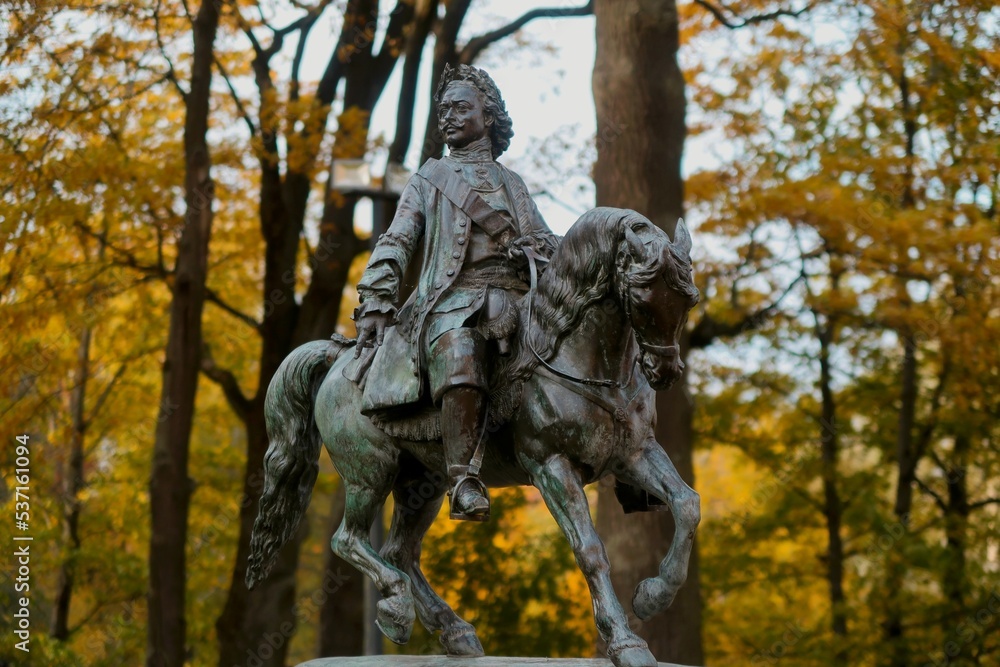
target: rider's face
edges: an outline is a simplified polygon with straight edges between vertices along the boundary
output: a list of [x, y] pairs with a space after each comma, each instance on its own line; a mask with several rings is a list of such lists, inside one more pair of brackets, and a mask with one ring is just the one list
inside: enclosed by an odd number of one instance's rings
[[475, 88], [467, 84], [456, 82], [448, 86], [441, 100], [438, 110], [438, 125], [450, 149], [461, 148], [487, 135], [490, 120], [485, 112], [482, 96]]

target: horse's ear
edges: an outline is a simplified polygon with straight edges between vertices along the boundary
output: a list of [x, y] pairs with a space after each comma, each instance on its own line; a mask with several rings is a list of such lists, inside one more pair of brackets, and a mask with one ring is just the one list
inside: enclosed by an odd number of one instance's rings
[[673, 245], [682, 255], [690, 259], [690, 253], [692, 246], [691, 237], [686, 224], [681, 217], [677, 223], [674, 235]]
[[616, 259], [616, 264], [620, 270], [625, 268], [634, 261], [635, 253], [643, 246], [637, 234], [627, 225], [623, 228], [623, 237], [618, 247], [618, 251]]

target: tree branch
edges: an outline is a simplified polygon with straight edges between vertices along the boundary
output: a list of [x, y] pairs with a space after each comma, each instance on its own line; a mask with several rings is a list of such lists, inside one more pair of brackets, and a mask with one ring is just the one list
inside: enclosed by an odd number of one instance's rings
[[336, 92], [345, 70], [346, 58], [342, 58], [342, 52], [351, 42], [353, 34], [350, 30], [355, 27], [356, 13], [356, 3], [349, 1], [344, 14], [342, 29], [329, 61], [317, 86], [316, 99], [321, 106], [331, 105], [336, 96]]
[[403, 51], [404, 29], [413, 23], [415, 12], [415, 3], [411, 1], [399, 0], [391, 13], [385, 34], [378, 53], [373, 60], [371, 94], [373, 99], [377, 100]]
[[172, 272], [165, 269], [164, 265], [149, 265], [141, 263], [130, 251], [116, 246], [110, 243], [104, 233], [95, 232], [82, 222], [76, 220], [73, 224], [85, 234], [98, 240], [106, 247], [124, 260], [119, 263], [151, 276], [158, 277], [165, 280]]
[[310, 28], [333, 0], [325, 0], [314, 8], [309, 10], [302, 16], [283, 28], [277, 29], [269, 27], [276, 38], [283, 38], [294, 31], [302, 29], [303, 30], [312, 29]]
[[253, 47], [256, 57], [266, 62], [282, 48], [286, 36], [298, 30], [303, 31], [297, 51], [301, 50], [305, 36], [319, 17], [332, 2], [332, 0], [323, 0], [313, 8], [308, 8], [304, 14], [283, 28], [275, 28], [267, 23], [261, 13], [261, 22], [272, 32], [272, 40], [268, 47], [264, 48], [253, 32], [253, 27], [247, 23], [237, 8], [235, 13], [237, 21], [241, 29], [247, 37]]
[[791, 491], [803, 499], [808, 504], [822, 513], [824, 511], [824, 507], [822, 503], [814, 498], [805, 490], [797, 486], [791, 485], [790, 486]]
[[729, 337], [760, 328], [775, 312], [785, 298], [804, 277], [801, 275], [790, 283], [774, 302], [752, 313], [748, 313], [742, 318], [730, 324], [718, 322], [706, 313], [692, 330], [689, 341], [690, 349], [700, 349], [706, 347], [721, 337]]
[[301, 65], [308, 36], [321, 14], [317, 13], [301, 26], [301, 29], [292, 63], [289, 90], [289, 98], [292, 102], [298, 100], [300, 96], [300, 73]]
[[513, 34], [535, 19], [544, 18], [580, 17], [594, 14], [593, 0], [589, 0], [585, 5], [577, 7], [558, 7], [538, 8], [527, 12], [513, 21], [497, 29], [470, 39], [459, 54], [458, 61], [462, 64], [472, 64], [481, 52], [492, 44]]
[[[432, 99], [446, 65], [453, 65], [458, 62], [457, 37], [472, 0], [451, 0], [445, 3], [445, 16], [435, 23], [434, 57], [432, 62], [431, 83], [430, 92]], [[443, 139], [438, 128], [436, 109], [432, 106], [427, 116], [420, 159], [420, 164], [432, 157], [440, 157], [443, 152]]]
[[187, 91], [185, 91], [178, 78], [174, 67], [172, 61], [167, 53], [162, 38], [160, 27], [160, 19], [159, 15], [161, 4], [161, 0], [157, 0], [153, 13], [156, 40], [161, 54], [164, 58], [167, 64], [168, 70], [166, 74], [167, 79], [174, 85], [185, 104], [187, 100]]
[[244, 395], [234, 374], [230, 371], [217, 366], [207, 344], [202, 347], [201, 364], [201, 370], [203, 374], [218, 385], [222, 390], [231, 408], [240, 420], [246, 422], [251, 404], [250, 400]]
[[988, 498], [975, 502], [971, 503], [969, 506], [970, 510], [979, 509], [988, 505], [993, 504], [1000, 504], [1000, 498]]
[[246, 21], [240, 12], [238, 7], [235, 12], [236, 19], [241, 29], [249, 41], [257, 58], [265, 58], [265, 50], [262, 46], [257, 38], [253, 33], [250, 25]]
[[424, 48], [435, 18], [440, 0], [430, 0], [423, 4], [415, 18], [413, 27], [407, 36], [405, 48], [405, 56], [402, 68], [402, 80], [397, 104], [396, 129], [393, 141], [389, 149], [388, 163], [402, 164], [411, 143], [414, 119], [414, 110], [420, 65]]
[[248, 127], [251, 137], [255, 137], [257, 131], [253, 120], [240, 99], [228, 73], [218, 56], [214, 54], [213, 58], [216, 66], [223, 78], [226, 84], [231, 96], [235, 103], [239, 113]]
[[111, 600], [103, 602], [99, 602], [90, 610], [89, 610], [79, 622], [69, 629], [69, 635], [72, 636], [78, 631], [84, 627], [100, 612], [110, 605], [127, 604], [138, 602], [146, 596], [141, 595], [137, 595], [131, 597], [119, 600]]
[[[814, 3], [810, 2], [798, 10], [779, 9], [761, 14], [747, 17], [742, 17], [734, 10], [722, 4], [717, 6], [705, 0], [695, 0], [695, 3], [701, 6], [710, 12], [720, 24], [730, 29], [738, 29], [750, 25], [774, 20], [781, 17], [797, 17], [811, 9]], [[726, 13], [731, 14], [736, 20], [727, 19]]]
[[918, 477], [914, 475], [914, 478], [921, 490], [926, 494], [932, 497], [935, 502], [943, 512], [947, 512], [948, 509], [946, 504], [939, 494], [933, 490], [930, 486], [925, 483]]
[[205, 297], [206, 301], [214, 304], [226, 312], [245, 323], [259, 332], [261, 323], [251, 316], [235, 308], [222, 299], [215, 291], [210, 288], [206, 287]]
[[128, 364], [124, 362], [119, 365], [119, 368], [105, 387], [95, 403], [89, 417], [84, 420], [85, 429], [89, 428], [94, 419], [96, 419], [110, 394], [112, 389], [119, 379], [122, 377]]

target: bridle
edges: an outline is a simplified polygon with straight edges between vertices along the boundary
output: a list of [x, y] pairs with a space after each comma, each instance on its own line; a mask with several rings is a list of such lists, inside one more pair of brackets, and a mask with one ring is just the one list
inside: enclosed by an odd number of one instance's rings
[[623, 304], [626, 316], [632, 325], [634, 334], [641, 351], [644, 353], [659, 357], [678, 357], [680, 354], [680, 348], [678, 344], [670, 345], [658, 345], [648, 342], [640, 331], [635, 325], [632, 315], [632, 308], [631, 299], [629, 295], [631, 287], [630, 281], [627, 275], [622, 277], [622, 285], [619, 291], [619, 299]]

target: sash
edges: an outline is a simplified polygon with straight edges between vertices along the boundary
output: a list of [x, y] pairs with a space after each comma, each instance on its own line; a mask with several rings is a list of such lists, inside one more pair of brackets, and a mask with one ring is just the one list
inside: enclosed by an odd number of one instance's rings
[[509, 248], [510, 244], [517, 236], [516, 231], [506, 219], [469, 186], [459, 174], [446, 166], [439, 160], [431, 158], [417, 171], [419, 175], [440, 191], [442, 195], [466, 214], [478, 226], [505, 249]]

